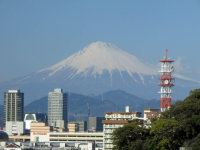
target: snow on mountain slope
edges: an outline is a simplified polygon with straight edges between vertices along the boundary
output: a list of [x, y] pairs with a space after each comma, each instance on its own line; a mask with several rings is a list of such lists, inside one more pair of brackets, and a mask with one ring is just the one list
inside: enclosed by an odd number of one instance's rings
[[[146, 99], [160, 98], [160, 95], [158, 93], [159, 89], [158, 84], [159, 82], [158, 77], [161, 75], [157, 72], [159, 71], [158, 65], [154, 65], [146, 64], [141, 61], [136, 57], [127, 53], [127, 52], [121, 50], [112, 44], [108, 44], [103, 42], [94, 42], [73, 55], [58, 63], [52, 66], [38, 71], [22, 77], [0, 84], [0, 93], [2, 93], [9, 89], [22, 89], [22, 91], [26, 93], [26, 103], [33, 101], [37, 97], [45, 96], [48, 92], [53, 90], [55, 88], [62, 88], [67, 91], [71, 91], [76, 93], [85, 94], [98, 94], [113, 90], [119, 90], [119, 89]], [[175, 93], [175, 99], [181, 99], [187, 96], [187, 93], [191, 90], [199, 87], [199, 82], [193, 80], [184, 76], [180, 76], [179, 74], [176, 74], [175, 85], [174, 89]]]
[[112, 71], [118, 71], [122, 76], [121, 72], [127, 72], [133, 79], [133, 73], [135, 73], [139, 75], [141, 80], [143, 79], [142, 75], [156, 75], [157, 71], [149, 66], [148, 66], [143, 63], [136, 57], [127, 53], [127, 52], [121, 50], [112, 44], [110, 44], [102, 42], [95, 42], [84, 48], [80, 51], [71, 56], [64, 60], [48, 68], [38, 71], [41, 72], [49, 71], [48, 77], [52, 76], [58, 72], [64, 70], [69, 69], [73, 70], [71, 77], [72, 78], [77, 75], [82, 74], [86, 77], [90, 72], [93, 77], [97, 75], [102, 75], [104, 71], [108, 71], [112, 77]]

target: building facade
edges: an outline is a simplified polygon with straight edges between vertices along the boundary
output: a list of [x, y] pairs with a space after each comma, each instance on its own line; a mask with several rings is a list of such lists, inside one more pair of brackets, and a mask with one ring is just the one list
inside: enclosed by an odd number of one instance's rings
[[30, 126], [31, 122], [42, 122], [47, 123], [47, 115], [44, 113], [26, 113], [24, 116], [25, 129], [25, 133], [28, 134], [30, 133]]
[[49, 134], [51, 130], [52, 132], [52, 128], [49, 126], [45, 126], [47, 125], [43, 122], [32, 122], [30, 126], [30, 138], [31, 136], [30, 140], [36, 142], [44, 142], [49, 141]]
[[63, 93], [62, 89], [54, 89], [54, 91], [53, 92], [49, 92], [48, 97], [48, 125], [51, 126], [61, 128], [66, 128], [67, 120], [67, 94], [65, 93]]
[[142, 119], [143, 121], [143, 118], [140, 118], [141, 114], [140, 112], [130, 112], [128, 106], [126, 106], [125, 112], [105, 112], [105, 120], [102, 121], [104, 130], [103, 129], [104, 134], [103, 141], [104, 145], [103, 143], [104, 150], [112, 150], [113, 148], [112, 139], [111, 141], [112, 133], [113, 131], [118, 128], [123, 126], [129, 122], [127, 121], [130, 121], [136, 119]]
[[22, 121], [15, 121], [17, 122], [13, 121], [6, 121], [6, 131], [8, 135], [23, 135], [24, 133], [24, 122]]
[[30, 140], [33, 142], [92, 142], [90, 141], [97, 143], [103, 143], [103, 132], [97, 132], [99, 133], [93, 132], [94, 133], [83, 132], [79, 133], [81, 132], [68, 133], [70, 132], [31, 132], [31, 135]]
[[102, 120], [105, 120], [105, 117], [89, 117], [88, 120], [88, 131], [101, 132], [103, 131], [103, 127]]
[[86, 132], [87, 130], [87, 122], [85, 121], [71, 121], [73, 122], [68, 122], [68, 132]]
[[24, 111], [24, 93], [21, 93], [20, 90], [8, 90], [8, 92], [5, 92], [4, 95], [4, 123], [6, 123], [6, 121], [15, 121], [13, 122], [19, 121], [23, 121]]
[[144, 109], [144, 124], [146, 128], [151, 128], [151, 120], [157, 118], [159, 118], [161, 114], [160, 109], [152, 109], [148, 108], [150, 109]]

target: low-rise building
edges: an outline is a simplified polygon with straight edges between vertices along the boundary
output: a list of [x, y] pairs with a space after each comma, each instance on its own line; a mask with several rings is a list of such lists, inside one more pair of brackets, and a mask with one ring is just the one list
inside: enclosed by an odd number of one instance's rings
[[150, 128], [151, 126], [151, 119], [154, 119], [160, 117], [161, 114], [160, 109], [152, 109], [148, 108], [150, 109], [144, 109], [144, 120], [145, 126], [146, 128]]
[[87, 122], [85, 121], [70, 121], [72, 122], [68, 122], [68, 131], [71, 132], [86, 132], [87, 130]]
[[49, 137], [49, 141], [52, 142], [59, 142], [64, 141], [68, 142], [72, 141], [81, 142], [88, 142], [103, 143], [103, 132], [76, 132], [72, 133], [68, 132], [64, 132], [60, 133], [56, 132], [50, 132]]
[[68, 122], [68, 131], [71, 132], [78, 132], [78, 123], [74, 122]]
[[31, 142], [64, 142], [62, 141], [68, 142], [72, 141], [83, 142], [96, 142], [103, 143], [103, 132], [94, 132], [90, 133], [86, 132], [59, 132], [53, 131], [51, 127], [50, 126], [46, 126], [45, 123], [39, 122], [32, 122], [31, 125], [31, 131], [30, 138]]
[[88, 117], [88, 131], [98, 132], [102, 132], [103, 131], [103, 127], [102, 120], [105, 120], [105, 117]]
[[45, 126], [47, 125], [43, 122], [33, 122], [31, 123], [30, 134], [30, 140], [36, 142], [48, 142], [49, 140], [49, 132], [52, 131], [52, 127], [48, 126]]
[[43, 122], [47, 123], [47, 115], [44, 113], [27, 113], [24, 115], [25, 129], [25, 133], [28, 134], [30, 133], [30, 126], [31, 122]]
[[13, 142], [8, 143], [0, 141], [0, 149], [15, 150], [27, 149], [41, 150], [102, 150], [103, 147], [102, 143], [96, 143], [91, 141], [89, 142], [64, 142], [66, 141], [62, 142]]
[[159, 117], [161, 113], [160, 110], [161, 109], [152, 109], [148, 108], [150, 109], [144, 109], [144, 120], [151, 119]]
[[6, 121], [6, 131], [8, 135], [23, 135], [24, 133], [24, 122], [22, 121]]

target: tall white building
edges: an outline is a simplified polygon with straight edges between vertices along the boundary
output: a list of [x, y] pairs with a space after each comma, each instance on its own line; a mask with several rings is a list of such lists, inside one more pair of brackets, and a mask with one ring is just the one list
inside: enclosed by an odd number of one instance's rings
[[139, 112], [130, 112], [129, 110], [129, 106], [126, 106], [125, 111], [126, 112], [105, 112], [105, 120], [102, 121], [104, 129], [104, 134], [103, 141], [104, 145], [103, 143], [104, 150], [112, 150], [113, 147], [111, 138], [112, 136], [112, 132], [117, 128], [121, 127], [126, 124], [130, 121], [136, 119], [140, 119], [141, 113]]
[[51, 126], [61, 128], [66, 128], [67, 122], [67, 114], [68, 116], [67, 109], [67, 94], [65, 93], [63, 93], [62, 89], [54, 89], [54, 91], [53, 92], [49, 92], [48, 97], [48, 125]]

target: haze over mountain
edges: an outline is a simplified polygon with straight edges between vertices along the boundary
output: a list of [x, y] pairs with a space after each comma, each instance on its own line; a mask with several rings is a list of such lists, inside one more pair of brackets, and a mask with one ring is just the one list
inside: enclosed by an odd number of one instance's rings
[[[160, 108], [160, 101], [158, 100], [146, 100], [126, 92], [121, 90], [116, 90], [114, 91], [110, 91], [96, 96], [92, 95], [88, 96], [75, 93], [70, 93], [68, 96], [68, 116], [70, 121], [75, 120], [87, 120], [88, 113], [88, 109], [87, 102], [88, 102], [90, 109], [90, 116], [102, 116], [102, 117], [106, 114], [103, 112], [121, 111], [125, 111], [125, 106], [128, 105], [130, 106], [130, 110], [133, 111], [138, 111], [143, 113], [143, 109], [146, 108]], [[47, 113], [48, 109], [48, 97], [46, 96], [33, 102], [25, 106], [25, 112], [38, 112]]]
[[[124, 51], [118, 48], [112, 44], [101, 42], [94, 42], [89, 45], [78, 52], [69, 57], [62, 61], [54, 65], [47, 68], [42, 69], [36, 72], [20, 78], [7, 82], [5, 82], [0, 85], [1, 93], [5, 92], [8, 89], [21, 89], [25, 94], [25, 104], [29, 103], [46, 95], [55, 88], [63, 88], [64, 91], [85, 94], [93, 94], [97, 95], [107, 91], [120, 89], [143, 98], [150, 99], [154, 98], [159, 99], [159, 95], [158, 93], [159, 89], [158, 84], [158, 68], [150, 64], [146, 64], [138, 59], [136, 56], [131, 55]], [[199, 83], [190, 80], [179, 75], [179, 78], [176, 78], [175, 99], [181, 99], [185, 97], [191, 89], [198, 87]], [[156, 63], [159, 60], [155, 60]]]
[[[73, 121], [80, 120], [87, 120], [88, 112], [88, 108], [87, 103], [89, 104], [90, 110], [90, 116], [102, 116], [102, 118], [105, 114], [104, 112], [120, 111], [124, 111], [125, 110], [125, 106], [129, 105], [131, 111], [138, 111], [143, 113], [143, 109], [146, 108], [160, 108], [160, 100], [146, 100], [121, 90], [114, 90], [116, 91], [111, 91], [104, 93], [100, 95], [90, 95], [90, 96], [74, 93], [70, 93], [68, 96], [68, 117], [70, 121], [75, 120]], [[47, 113], [48, 111], [48, 97], [46, 96], [32, 102], [27, 105], [25, 105], [24, 109], [25, 113], [34, 113], [38, 112], [43, 113]], [[0, 105], [0, 126], [2, 126], [3, 122], [3, 105]]]

